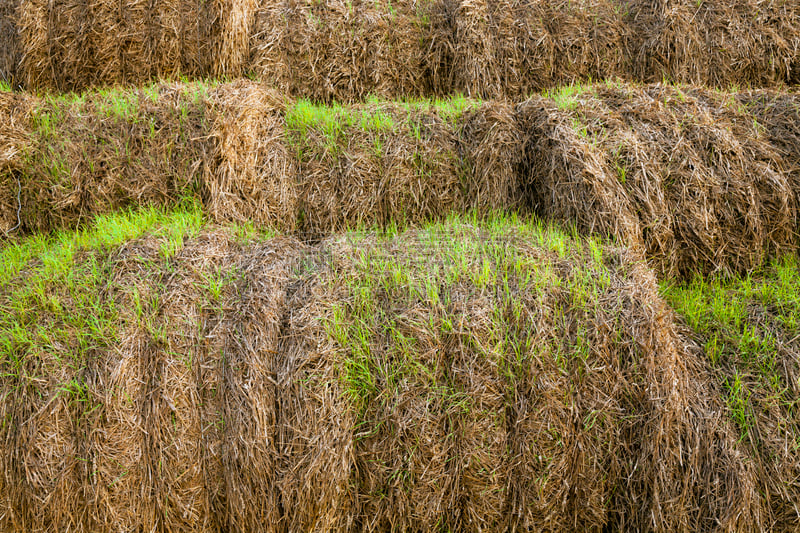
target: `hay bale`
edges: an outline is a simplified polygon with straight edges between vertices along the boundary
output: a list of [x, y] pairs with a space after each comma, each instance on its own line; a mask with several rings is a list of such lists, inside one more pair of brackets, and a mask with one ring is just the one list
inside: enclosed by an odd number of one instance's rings
[[423, 95], [427, 88], [422, 70], [424, 26], [424, 5], [406, 1], [385, 3], [363, 0], [353, 2], [333, 1], [322, 3], [303, 0], [288, 0], [276, 4], [267, 2], [259, 6], [251, 46], [251, 70], [265, 81], [292, 95], [327, 101], [347, 101], [362, 100], [369, 94], [391, 97]]
[[511, 211], [524, 209], [519, 177], [524, 160], [524, 150], [526, 143], [526, 133], [518, 123], [514, 108], [507, 104], [487, 102], [467, 110], [460, 118], [457, 125], [460, 152], [464, 161], [464, 173], [466, 177], [465, 192], [468, 208], [482, 215], [496, 210]]
[[0, 5], [0, 79], [11, 87], [17, 87], [17, 69], [20, 58], [19, 37], [17, 31], [17, 10], [20, 3], [19, 0], [9, 0]]
[[391, 104], [377, 106], [368, 104], [344, 108], [317, 107], [300, 101], [287, 115], [290, 142], [297, 147], [299, 163], [299, 229], [311, 232], [331, 232], [347, 227], [384, 225], [394, 221], [401, 223], [425, 220], [457, 210], [464, 200], [460, 182], [457, 143], [453, 127], [436, 113], [420, 108], [405, 109]]
[[[654, 276], [620, 252], [604, 249], [602, 264], [586, 256], [557, 254], [538, 247], [550, 237], [527, 234], [482, 234], [480, 229], [454, 226], [441, 233], [423, 231], [383, 243], [367, 236], [329, 241], [331, 274], [321, 273], [333, 293], [322, 320], [336, 341], [336, 355], [356, 414], [355, 452], [357, 503], [353, 520], [359, 530], [428, 529], [438, 524], [456, 530], [503, 531], [513, 529], [575, 530], [608, 528], [672, 530], [714, 523], [729, 527], [751, 522], [763, 502], [756, 500], [752, 476], [729, 424], [718, 417], [723, 404], [708, 388], [708, 373], [698, 355], [683, 350], [665, 303], [659, 300]], [[545, 277], [524, 288], [504, 261], [517, 262]], [[510, 292], [480, 289], [478, 270], [501, 283], [518, 288]], [[604, 280], [587, 294], [581, 291], [587, 280]]]
[[291, 277], [291, 271], [304, 249], [292, 239], [275, 239], [269, 242], [253, 244], [238, 258], [235, 267], [239, 274], [234, 297], [230, 298], [228, 306], [233, 311], [225, 316], [222, 329], [226, 359], [221, 368], [221, 384], [219, 396], [225, 421], [221, 448], [218, 456], [222, 462], [225, 487], [219, 513], [222, 526], [234, 531], [280, 531], [281, 519], [281, 493], [278, 486], [281, 476], [285, 451], [279, 439], [279, 399], [283, 390], [277, 382], [278, 371], [284, 362], [278, 353], [279, 343], [286, 327], [289, 310], [286, 284]]
[[660, 0], [656, 2], [633, 2], [630, 8], [634, 22], [634, 75], [643, 81], [658, 82], [662, 80], [719, 87], [744, 86], [760, 87], [782, 85], [797, 77], [796, 70], [800, 53], [800, 8], [792, 2], [743, 0], [707, 0], [699, 3], [692, 0]]
[[173, 79], [181, 75], [196, 78], [208, 76], [239, 75], [243, 72], [249, 52], [249, 35], [255, 7], [255, 1], [231, 1], [197, 2], [193, 0], [137, 0], [120, 3], [98, 0], [87, 2], [75, 0], [35, 0], [21, 4], [18, 26], [21, 48], [24, 52], [20, 68], [20, 76], [26, 88], [33, 90], [49, 89], [61, 91], [78, 90], [97, 85], [142, 83], [154, 78]]
[[[186, 229], [167, 228], [109, 251], [99, 243], [68, 258], [61, 269], [51, 269], [35, 254], [0, 286], [0, 325], [2, 414], [9, 423], [0, 427], [1, 526], [7, 530], [46, 531], [63, 528], [103, 532], [120, 530], [383, 530], [387, 528], [486, 531], [535, 528], [562, 531], [578, 529], [694, 530], [760, 528], [770, 504], [755, 491], [754, 467], [722, 413], [726, 407], [702, 359], [681, 340], [651, 272], [627, 252], [530, 224], [502, 222], [473, 226], [456, 222], [387, 238], [356, 234], [329, 239], [310, 249], [284, 237], [238, 245], [230, 231], [210, 228], [191, 238]], [[82, 342], [81, 320], [106, 328]], [[36, 287], [43, 280], [44, 300]]]
[[73, 227], [100, 213], [105, 213], [132, 205], [155, 205], [176, 204], [187, 196], [197, 196], [207, 152], [203, 137], [206, 130], [205, 86], [189, 84], [185, 85], [158, 85], [135, 91], [92, 92], [79, 97], [49, 98], [37, 102], [31, 111], [32, 149], [21, 170], [23, 194], [22, 216], [24, 229], [44, 231], [59, 227]]
[[[575, 95], [555, 95], [554, 102], [535, 100], [523, 105], [523, 112], [535, 118], [530, 166], [535, 207], [546, 216], [577, 220], [580, 229], [610, 234], [642, 250], [659, 273], [665, 276], [683, 275], [691, 277], [697, 271], [743, 272], [758, 269], [766, 259], [797, 250], [795, 223], [798, 203], [784, 160], [759, 128], [753, 128], [752, 116], [733, 104], [733, 99], [714, 98], [708, 92], [658, 86], [640, 89], [625, 86], [599, 85]], [[564, 183], [563, 174], [574, 177]]]
[[217, 221], [251, 222], [260, 226], [267, 226], [290, 232], [295, 229], [298, 208], [297, 165], [295, 154], [287, 145], [285, 137], [284, 103], [277, 94], [258, 85], [241, 82], [215, 89], [210, 96], [208, 115], [214, 117], [210, 137], [214, 147], [207, 171], [214, 174], [204, 179], [206, 204], [209, 214]]
[[534, 0], [493, 2], [465, 0], [446, 4], [432, 19], [431, 29], [432, 39], [433, 86], [435, 94], [451, 94], [454, 90], [486, 98], [521, 98], [549, 87], [593, 79], [603, 79], [627, 74], [628, 59], [626, 45], [630, 29], [626, 22], [624, 7], [614, 0], [546, 1]]
[[22, 95], [0, 92], [0, 231], [5, 237], [13, 229], [19, 229], [20, 221], [18, 217], [20, 207], [21, 183], [21, 171], [26, 152], [30, 149], [30, 132], [28, 122], [28, 118], [32, 102], [30, 98]]

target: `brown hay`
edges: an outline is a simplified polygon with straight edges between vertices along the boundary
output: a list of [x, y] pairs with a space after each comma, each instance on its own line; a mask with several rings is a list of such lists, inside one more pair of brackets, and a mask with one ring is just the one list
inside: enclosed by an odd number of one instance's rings
[[253, 0], [200, 2], [189, 0], [137, 0], [120, 3], [107, 0], [80, 1], [76, 0], [35, 0], [21, 4], [18, 25], [21, 48], [24, 52], [20, 66], [20, 75], [27, 89], [78, 90], [97, 85], [142, 83], [154, 78], [176, 78], [181, 75], [196, 78], [242, 74], [248, 57], [250, 31], [255, 5]]
[[514, 210], [522, 207], [522, 192], [519, 185], [520, 170], [523, 163], [526, 134], [517, 122], [516, 114], [513, 108], [507, 104], [486, 102], [475, 108], [467, 110], [459, 120], [458, 133], [460, 147], [468, 179], [465, 192], [469, 208], [479, 213], [486, 213], [493, 210]]
[[237, 83], [214, 91], [210, 96], [208, 115], [214, 117], [210, 137], [213, 143], [212, 161], [207, 170], [215, 173], [205, 178], [207, 212], [217, 221], [249, 222], [290, 232], [295, 229], [298, 208], [297, 173], [297, 162], [285, 142], [285, 122], [282, 115], [284, 105], [278, 95], [255, 84]]
[[42, 100], [35, 105], [31, 113], [33, 135], [31, 155], [25, 160], [22, 170], [23, 203], [22, 208], [23, 227], [28, 230], [46, 231], [58, 227], [72, 227], [89, 220], [92, 216], [133, 205], [174, 205], [185, 196], [196, 196], [206, 156], [204, 86], [190, 85], [163, 85], [132, 92], [115, 94], [90, 93], [75, 101]]
[[[698, 271], [742, 272], [757, 269], [766, 259], [797, 250], [796, 225], [797, 198], [784, 161], [759, 126], [753, 127], [753, 116], [735, 104], [734, 98], [717, 97], [701, 90], [689, 91], [659, 85], [645, 88], [597, 86], [557, 106], [547, 101], [536, 100], [524, 105], [525, 113], [536, 118], [530, 164], [535, 203], [541, 214], [576, 220], [581, 229], [611, 234], [636, 247], [641, 247], [658, 272], [666, 276], [679, 274], [691, 276]], [[581, 188], [564, 184], [564, 174]], [[564, 152], [581, 155], [562, 156]]]
[[[767, 527], [777, 507], [756, 492], [765, 474], [750, 461], [722, 413], [726, 408], [699, 353], [681, 340], [651, 272], [623, 250], [566, 239], [563, 249], [533, 227], [510, 227], [501, 234], [465, 225], [454, 226], [411, 233], [390, 240], [359, 236], [329, 239], [313, 250], [283, 237], [241, 247], [226, 230], [206, 230], [172, 254], [167, 237], [146, 237], [110, 252], [79, 253], [72, 268], [99, 267], [111, 276], [100, 297], [120, 311], [113, 325], [121, 339], [85, 352], [75, 369], [48, 352], [25, 355], [19, 376], [8, 358], [2, 360], [3, 427], [0, 436], [0, 463], [3, 468], [0, 525], [10, 531], [221, 530], [426, 530], [440, 526], [462, 531], [553, 530], [736, 530]], [[25, 271], [0, 290], [2, 306], [25, 281]], [[33, 326], [55, 327], [52, 312], [39, 305]], [[85, 395], [59, 394], [64, 383], [81, 383]], [[488, 270], [509, 286], [478, 281]], [[398, 282], [390, 264], [409, 278]], [[48, 292], [66, 289], [51, 283]]]
[[21, 172], [25, 155], [30, 148], [30, 133], [28, 125], [28, 117], [32, 103], [31, 99], [22, 95], [0, 92], [0, 232], [5, 236], [18, 225], [18, 212], [20, 205], [17, 197], [21, 195]]
[[421, 95], [426, 93], [425, 78], [422, 71], [424, 26], [423, 17], [424, 7], [405, 0], [387, 3], [364, 0], [317, 3], [304, 0], [285, 0], [276, 4], [267, 2], [258, 7], [256, 27], [251, 42], [251, 68], [253, 73], [289, 94], [327, 101], [350, 101], [363, 99], [370, 94], [392, 97]]
[[17, 11], [19, 4], [19, 0], [7, 0], [0, 5], [0, 79], [7, 83], [11, 87], [15, 88], [17, 84], [17, 68], [19, 63], [20, 57], [19, 39], [17, 31]]
[[219, 451], [225, 484], [224, 499], [218, 512], [222, 526], [235, 531], [282, 531], [281, 496], [278, 485], [280, 478], [284, 450], [279, 439], [279, 396], [282, 392], [277, 380], [281, 360], [278, 349], [289, 311], [287, 299], [287, 283], [302, 247], [290, 239], [274, 239], [268, 243], [252, 245], [238, 260], [235, 267], [240, 277], [226, 307], [232, 311], [225, 316], [224, 328], [220, 331], [226, 358], [220, 369], [222, 382], [218, 393], [224, 419], [222, 447]]
[[623, 7], [613, 0], [595, 0], [565, 1], [534, 0], [487, 2], [483, 0], [466, 0], [457, 2], [448, 2], [432, 20], [431, 38], [434, 44], [431, 49], [433, 85], [435, 94], [449, 94], [455, 91], [488, 98], [521, 98], [541, 89], [584, 80], [614, 77], [626, 74], [628, 58], [626, 47], [629, 29], [625, 22]]
[[634, 37], [635, 77], [644, 81], [657, 82], [664, 80], [719, 87], [744, 86], [760, 87], [780, 85], [796, 81], [800, 54], [800, 8], [795, 2], [742, 0], [732, 2], [725, 0], [706, 0], [699, 3], [693, 0], [649, 0], [645, 2], [634, 2], [631, 7], [635, 29]]
[[[452, 127], [435, 113], [418, 110], [405, 111], [390, 105], [375, 107], [367, 105], [353, 107], [334, 119], [340, 123], [341, 131], [333, 140], [321, 127], [310, 127], [306, 132], [293, 134], [301, 149], [299, 174], [301, 230], [315, 232], [332, 232], [346, 227], [384, 225], [394, 221], [402, 223], [430, 219], [458, 209], [463, 200], [460, 185], [456, 138]], [[386, 128], [361, 127], [361, 116], [376, 116], [391, 117], [393, 126]]]

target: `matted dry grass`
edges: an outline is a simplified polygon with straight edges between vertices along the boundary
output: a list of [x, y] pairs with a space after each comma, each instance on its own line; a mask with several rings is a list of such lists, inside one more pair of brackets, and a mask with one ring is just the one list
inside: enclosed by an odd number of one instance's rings
[[368, 0], [315, 2], [310, 0], [283, 0], [279, 2], [262, 2], [257, 9], [255, 27], [251, 41], [251, 72], [288, 94], [326, 101], [345, 101], [362, 100], [370, 94], [387, 97], [428, 95], [427, 78], [424, 74], [427, 1], [418, 3], [405, 0], [390, 2]]
[[645, 82], [659, 82], [666, 79], [675, 82], [720, 87], [762, 87], [798, 83], [800, 77], [800, 4], [780, 0], [706, 0], [699, 2], [691, 0], [632, 1], [630, 8], [636, 30], [631, 47], [634, 78]]
[[402, 1], [220, 0], [199, 3], [195, 0], [136, 0], [118, 4], [105, 0], [35, 0], [21, 3], [8, 0], [0, 11], [0, 73], [13, 76], [29, 90], [74, 90], [98, 85], [143, 83], [154, 78], [256, 76], [282, 92], [321, 101], [362, 101], [370, 94], [391, 98], [465, 93], [473, 97], [522, 98], [540, 90], [567, 83], [618, 77], [631, 82], [675, 82], [720, 87], [777, 87], [800, 82], [800, 7], [783, 0], [667, 0], [626, 2], [619, 0], [502, 0], [446, 0]]
[[[798, 244], [798, 192], [793, 158], [774, 134], [770, 135], [757, 116], [731, 94], [658, 85], [640, 88], [622, 85], [608, 84], [567, 89], [550, 98], [535, 98], [522, 105], [521, 111], [530, 123], [529, 170], [529, 197], [540, 214], [566, 220], [575, 220], [582, 230], [608, 233], [641, 250], [662, 276], [692, 275], [696, 272], [739, 272], [756, 270], [767, 258], [795, 252]], [[782, 102], [788, 109], [777, 113], [792, 113], [793, 102]]]
[[[14, 531], [151, 529], [177, 531], [321, 530], [381, 531], [387, 528], [501, 531], [534, 527], [554, 531], [586, 529], [696, 530], [762, 528], [769, 505], [758, 493], [760, 482], [740, 446], [702, 360], [682, 342], [650, 272], [625, 251], [532, 225], [501, 222], [489, 227], [452, 223], [393, 237], [354, 235], [331, 238], [312, 249], [288, 238], [241, 241], [230, 230], [156, 233], [112, 249], [78, 250], [63, 271], [51, 271], [34, 259], [1, 285], [0, 304], [9, 311], [2, 321], [4, 420], [0, 442], [2, 481], [0, 529]], [[78, 317], [96, 317], [99, 335], [86, 337], [78, 327]], [[41, 337], [21, 345], [22, 331], [44, 325]]]
[[22, 171], [23, 167], [22, 162], [30, 137], [28, 117], [32, 103], [31, 99], [25, 96], [0, 91], [0, 230], [5, 235], [14, 228], [18, 226], [19, 221], [18, 216], [19, 205], [17, 198], [21, 193]]
[[[609, 235], [642, 253], [661, 276], [692, 276], [694, 272], [751, 272], [766, 260], [797, 251], [800, 177], [800, 142], [797, 138], [798, 108], [796, 93], [767, 91], [729, 92], [664, 85], [639, 86], [616, 83], [569, 86], [514, 106], [501, 102], [482, 102], [458, 97], [440, 101], [393, 102], [377, 100], [345, 106], [295, 101], [258, 83], [241, 81], [229, 84], [158, 84], [135, 90], [92, 91], [79, 96], [33, 98], [3, 92], [3, 223], [6, 231], [17, 224], [16, 209], [20, 206], [21, 224], [16, 233], [78, 226], [93, 216], [131, 205], [174, 205], [186, 199], [201, 200], [212, 220], [253, 224], [315, 238], [348, 228], [412, 224], [470, 211], [481, 217], [496, 210], [538, 213], [542, 217], [576, 224], [582, 232]], [[20, 204], [16, 202], [17, 183], [21, 189]]]
[[550, 1], [546, 0], [506, 0], [499, 2], [480, 0], [444, 2], [438, 16], [431, 18], [432, 62], [438, 66], [432, 70], [434, 91], [440, 94], [462, 91], [471, 95], [488, 98], [523, 98], [535, 91], [581, 80], [626, 77], [630, 60], [627, 46], [632, 28], [627, 24], [625, 5], [615, 0]]
[[204, 162], [207, 156], [207, 143], [203, 137], [209, 128], [205, 121], [206, 86], [191, 84], [155, 85], [132, 91], [115, 90], [88, 93], [82, 96], [50, 97], [33, 101], [29, 115], [30, 148], [22, 159], [19, 177], [22, 184], [21, 210], [24, 231], [44, 231], [61, 227], [74, 227], [98, 214], [133, 205], [174, 205], [186, 197], [197, 196]]
[[210, 76], [241, 76], [249, 58], [250, 29], [254, 19], [255, 2], [251, 0], [200, 2], [193, 0], [136, 0], [119, 3], [105, 0], [80, 1], [76, 0], [34, 1], [21, 2], [16, 13], [19, 47], [23, 52], [19, 67], [20, 80], [30, 89], [77, 90], [99, 85], [143, 83], [155, 78], [177, 79], [180, 75], [198, 78]]

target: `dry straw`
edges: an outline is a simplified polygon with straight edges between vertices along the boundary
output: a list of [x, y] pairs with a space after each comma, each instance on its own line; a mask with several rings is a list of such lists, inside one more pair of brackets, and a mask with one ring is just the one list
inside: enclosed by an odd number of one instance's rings
[[0, 92], [0, 230], [5, 235], [11, 230], [19, 230], [21, 210], [21, 183], [24, 179], [22, 162], [25, 154], [29, 147], [30, 135], [28, 120], [32, 99], [22, 95]]
[[164, 1], [136, 0], [117, 3], [104, 0], [80, 1], [76, 0], [34, 1], [20, 3], [17, 15], [20, 48], [23, 52], [20, 67], [20, 76], [26, 87], [33, 89], [77, 90], [96, 85], [143, 83], [153, 78], [201, 77], [242, 74], [249, 58], [249, 44], [251, 27], [254, 21], [255, 2], [251, 0], [197, 2], [193, 0], [170, 0]]
[[576, 221], [581, 229], [611, 234], [642, 251], [661, 275], [691, 275], [697, 271], [743, 272], [759, 268], [767, 257], [777, 257], [797, 250], [797, 218], [798, 200], [793, 163], [783, 155], [758, 120], [733, 95], [665, 86], [637, 87], [601, 85], [559, 93], [552, 99], [533, 99], [521, 107], [531, 126], [529, 182], [534, 209], [546, 216]]
[[635, 23], [632, 48], [633, 60], [633, 74], [638, 81], [657, 82], [667, 79], [677, 82], [720, 87], [743, 86], [760, 87], [800, 82], [800, 6], [796, 2], [745, 0], [732, 2], [724, 0], [707, 0], [700, 2], [693, 0], [634, 1], [629, 8]]
[[[3, 221], [6, 231], [17, 224], [15, 209], [20, 208], [21, 232], [78, 226], [95, 215], [131, 205], [173, 205], [190, 197], [201, 200], [214, 221], [248, 222], [314, 238], [351, 227], [415, 223], [470, 211], [482, 216], [494, 210], [533, 211], [546, 218], [574, 223], [581, 231], [612, 236], [641, 253], [662, 276], [691, 276], [695, 272], [751, 272], [766, 260], [796, 251], [800, 148], [795, 93], [765, 91], [730, 93], [664, 85], [640, 86], [609, 83], [566, 88], [516, 105], [456, 98], [438, 102], [395, 103], [376, 100], [346, 107], [290, 100], [257, 83], [241, 81], [212, 87], [200, 84], [154, 85], [137, 90], [92, 91], [82, 96], [32, 98], [3, 93]], [[16, 203], [17, 179], [21, 195]]]
[[20, 174], [23, 191], [22, 214], [24, 227], [29, 230], [47, 230], [59, 227], [74, 227], [96, 215], [131, 205], [174, 205], [187, 196], [195, 196], [199, 187], [199, 178], [206, 156], [207, 145], [203, 138], [205, 130], [205, 85], [160, 85], [132, 91], [115, 90], [89, 93], [82, 97], [49, 98], [37, 101], [33, 106], [30, 115], [32, 146]]
[[459, 91], [475, 96], [497, 98], [505, 97], [520, 98], [542, 89], [580, 80], [625, 76], [628, 62], [627, 43], [631, 29], [626, 23], [624, 8], [613, 0], [548, 1], [538, 0], [505, 0], [501, 2], [487, 2], [483, 0], [465, 0], [454, 2], [444, 2], [439, 14], [431, 19], [432, 61], [437, 67], [432, 70], [434, 91], [443, 94]]
[[[0, 462], [3, 466], [0, 523], [2, 530], [115, 531], [119, 529], [185, 531], [320, 530], [382, 531], [388, 528], [502, 531], [535, 527], [555, 531], [582, 529], [695, 530], [758, 528], [769, 524], [752, 463], [746, 458], [702, 359], [680, 340], [651, 273], [619, 249], [603, 248], [600, 256], [586, 243], [551, 249], [534, 233], [486, 236], [480, 228], [460, 225], [443, 232], [412, 232], [394, 239], [334, 238], [312, 249], [286, 238], [239, 244], [228, 231], [208, 230], [165, 255], [169, 237], [149, 236], [108, 252], [79, 254], [71, 267], [79, 277], [87, 266], [104, 269], [113, 281], [94, 296], [97, 309], [115, 310], [110, 326], [116, 339], [84, 351], [67, 336], [71, 365], [51, 348], [28, 352], [20, 348], [18, 365], [4, 368]], [[35, 310], [57, 330], [73, 315], [42, 305]], [[486, 270], [507, 278], [513, 290], [484, 286]], [[3, 306], [26, 279], [24, 272], [0, 290]], [[52, 298], [66, 297], [67, 285], [52, 283], [43, 290]], [[66, 310], [82, 313], [78, 299], [61, 298]], [[533, 268], [538, 280], [524, 281]]]
[[265, 81], [292, 95], [327, 101], [348, 101], [364, 99], [368, 95], [394, 96], [401, 95], [410, 96], [427, 94], [426, 79], [422, 71], [426, 2], [419, 3], [407, 1], [389, 2], [368, 0], [315, 2], [310, 0], [282, 0], [282, 2], [263, 2], [257, 9], [255, 30], [251, 42], [251, 71]]

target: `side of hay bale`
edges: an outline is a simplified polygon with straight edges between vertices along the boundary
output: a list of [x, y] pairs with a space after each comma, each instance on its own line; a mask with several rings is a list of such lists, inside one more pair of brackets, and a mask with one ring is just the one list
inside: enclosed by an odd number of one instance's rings
[[579, 230], [586, 232], [600, 232], [612, 236], [634, 249], [644, 250], [640, 222], [623, 186], [607, 169], [608, 164], [603, 154], [576, 128], [569, 113], [548, 100], [534, 99], [519, 106], [520, 121], [528, 130], [524, 175], [521, 180], [525, 198], [532, 211], [547, 219], [574, 222]]
[[713, 385], [726, 407], [721, 414], [733, 423], [749, 467], [755, 472], [755, 486], [764, 502], [758, 529], [774, 531], [794, 531], [800, 523], [800, 511], [796, 506], [800, 493], [800, 459], [792, 448], [798, 433], [797, 403], [800, 396], [800, 345], [796, 324], [800, 313], [798, 256], [793, 254], [772, 262], [754, 275], [698, 279], [669, 286], [663, 292], [667, 300], [681, 316], [682, 331], [695, 351], [711, 361]]
[[20, 3], [19, 0], [9, 0], [0, 5], [0, 79], [11, 87], [17, 87], [17, 69], [19, 64], [20, 58], [19, 36], [17, 30], [17, 11]]
[[634, 72], [637, 79], [650, 82], [670, 81], [718, 87], [743, 86], [759, 87], [782, 85], [790, 82], [798, 76], [795, 71], [800, 53], [800, 9], [794, 3], [778, 1], [760, 2], [748, 0], [733, 2], [714, 0], [698, 3], [691, 0], [660, 0], [656, 2], [633, 2], [630, 8], [636, 30], [634, 34]]
[[0, 91], [0, 232], [6, 236], [11, 229], [17, 230], [21, 224], [18, 216], [20, 208], [21, 184], [21, 171], [26, 153], [30, 148], [30, 132], [28, 122], [32, 100], [25, 96]]
[[435, 94], [449, 94], [456, 90], [476, 97], [493, 98], [522, 98], [546, 88], [593, 79], [603, 79], [627, 74], [628, 65], [627, 45], [630, 28], [626, 21], [624, 6], [613, 0], [582, 0], [578, 2], [529, 0], [493, 2], [466, 0], [462, 2], [445, 3], [431, 20], [433, 86]]
[[261, 226], [267, 226], [289, 232], [295, 230], [298, 206], [297, 161], [285, 138], [284, 104], [279, 95], [254, 84], [238, 83], [214, 90], [209, 97], [209, 116], [214, 117], [210, 135], [213, 145], [210, 163], [207, 167], [203, 194], [208, 212], [217, 221], [251, 222]]
[[[796, 229], [797, 197], [793, 189], [791, 168], [762, 129], [753, 125], [753, 115], [735, 104], [735, 98], [716, 96], [710, 91], [682, 89], [665, 86], [636, 87], [609, 84], [593, 86], [570, 95], [567, 90], [551, 95], [551, 101], [523, 104], [522, 113], [539, 110], [531, 136], [530, 162], [533, 200], [543, 215], [565, 220], [577, 220], [579, 229], [613, 235], [631, 246], [639, 247], [658, 272], [663, 276], [690, 275], [697, 271], [748, 272], [759, 268], [766, 259], [795, 251], [798, 245]], [[586, 183], [586, 177], [573, 183], [563, 181], [564, 170], [557, 170], [551, 182], [543, 181], [542, 173], [574, 161], [592, 180], [594, 189], [575, 188], [576, 184]]]
[[311, 232], [330, 232], [350, 227], [381, 225], [427, 220], [457, 210], [464, 200], [460, 182], [460, 170], [456, 136], [453, 127], [434, 112], [413, 108], [407, 110], [392, 104], [339, 107], [316, 106], [303, 100], [286, 112], [289, 141], [297, 151], [299, 162], [300, 219], [298, 229]]
[[61, 91], [80, 90], [97, 85], [138, 84], [154, 79], [174, 79], [180, 76], [199, 78], [210, 76], [238, 76], [244, 72], [249, 55], [249, 39], [256, 5], [254, 0], [199, 2], [192, 0], [136, 0], [128, 2], [61, 0], [53, 2], [34, 0], [20, 5], [18, 26], [22, 55], [20, 78], [28, 90], [52, 90]]
[[290, 94], [323, 101], [360, 101], [370, 94], [395, 97], [424, 95], [426, 89], [422, 66], [424, 51], [422, 47], [424, 24], [423, 5], [405, 1], [388, 3], [359, 0], [355, 2], [331, 1], [319, 3], [302, 0], [288, 0], [278, 3], [264, 3], [258, 8], [251, 46], [251, 71], [264, 80]]
[[32, 134], [31, 149], [22, 166], [22, 216], [24, 229], [45, 231], [60, 227], [73, 227], [97, 214], [134, 205], [154, 205], [177, 204], [187, 196], [197, 196], [207, 155], [204, 137], [208, 128], [205, 103], [207, 88], [202, 84], [155, 85], [136, 91], [114, 90], [106, 92], [91, 92], [79, 97], [49, 97], [34, 104], [30, 116]]
[[202, 229], [198, 214], [192, 223], [180, 218], [150, 234], [109, 250], [100, 224], [95, 245], [79, 249], [53, 237], [63, 269], [51, 269], [54, 250], [47, 248], [2, 274], [0, 327], [2, 415], [11, 422], [0, 427], [1, 526], [6, 530], [46, 531], [65, 529], [102, 532], [126, 529], [185, 531], [251, 530], [383, 531], [388, 527], [419, 530], [442, 526], [462, 531], [613, 529], [697, 530], [757, 528], [767, 524], [765, 502], [755, 491], [753, 469], [723, 413], [725, 405], [697, 351], [684, 347], [651, 272], [626, 251], [538, 225], [499, 220], [485, 225], [454, 221], [387, 238], [354, 234], [332, 238], [311, 249], [284, 237], [241, 244], [232, 230]]

